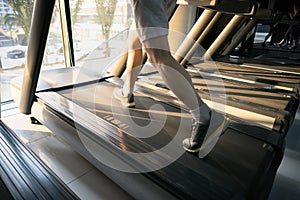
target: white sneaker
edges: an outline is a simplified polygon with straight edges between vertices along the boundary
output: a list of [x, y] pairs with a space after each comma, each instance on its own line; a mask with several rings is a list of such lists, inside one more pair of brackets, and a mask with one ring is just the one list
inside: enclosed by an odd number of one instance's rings
[[201, 158], [203, 158], [211, 152], [211, 151], [217, 143], [221, 134], [229, 127], [230, 123], [229, 119], [225, 116], [222, 114], [215, 111], [212, 111], [212, 113], [210, 125], [204, 140], [204, 142], [199, 151], [198, 157]]
[[135, 108], [134, 96], [133, 93], [129, 94], [126, 96], [123, 95], [122, 88], [115, 88], [113, 93], [113, 97], [121, 102], [122, 105], [129, 108]]
[[222, 114], [212, 110], [211, 113], [211, 120], [208, 125], [203, 125], [199, 124], [196, 122], [193, 123], [193, 128], [192, 133], [190, 138], [187, 138], [183, 140], [183, 147], [186, 151], [191, 152], [199, 152], [199, 158], [204, 158], [207, 154], [211, 152], [211, 151], [217, 143], [220, 136], [226, 129], [229, 125], [230, 123], [228, 119]]

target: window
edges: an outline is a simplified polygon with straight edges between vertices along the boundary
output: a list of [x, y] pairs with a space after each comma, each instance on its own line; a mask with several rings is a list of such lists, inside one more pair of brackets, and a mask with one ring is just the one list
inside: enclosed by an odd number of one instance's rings
[[88, 57], [94, 50], [98, 50], [100, 54], [102, 54], [103, 59], [107, 58], [112, 51], [116, 50], [113, 43], [109, 41], [109, 39], [117, 36], [121, 33], [129, 27], [132, 20], [131, 8], [129, 1], [125, 0], [84, 0], [82, 1], [78, 0], [74, 0], [70, 2], [72, 20], [73, 42], [74, 43], [75, 59], [76, 66], [80, 66], [84, 65], [87, 61]]
[[[22, 76], [23, 75], [26, 58], [26, 54], [28, 46], [29, 31], [33, 9], [34, 1], [26, 5], [26, 12], [23, 12], [22, 15], [17, 14], [24, 10], [25, 4], [14, 4], [20, 1], [12, 0], [5, 4], [4, 0], [0, 6], [1, 9], [7, 7], [2, 15], [0, 27], [0, 58], [1, 90], [1, 102], [12, 100], [12, 97], [10, 89], [10, 80], [18, 76]], [[62, 50], [62, 37], [60, 25], [60, 19], [58, 9], [58, 5], [56, 5], [54, 11], [50, 27], [47, 44], [44, 55], [44, 59], [42, 64], [44, 68], [64, 67], [64, 60]], [[18, 23], [22, 21], [22, 24]], [[20, 20], [21, 16], [22, 20]]]
[[[75, 62], [76, 66], [81, 66], [85, 64], [90, 54], [95, 50], [100, 50], [103, 58], [107, 57], [111, 52], [117, 49], [116, 45], [109, 41], [109, 39], [118, 35], [128, 28], [132, 19], [131, 8], [128, 0], [70, 0], [70, 6], [73, 37], [73, 43], [75, 58]], [[0, 1], [0, 13], [2, 16], [0, 22], [0, 52], [1, 96], [1, 102], [12, 100], [12, 96], [10, 90], [10, 80], [18, 76], [23, 76], [27, 50], [30, 24], [34, 1], [27, 1], [31, 4], [13, 4], [22, 2], [18, 0]], [[54, 9], [42, 65], [42, 69], [49, 69], [65, 67], [65, 63], [61, 23], [58, 0]], [[121, 40], [125, 40], [126, 37], [120, 37]], [[21, 11], [23, 15], [18, 15]], [[18, 23], [22, 20], [22, 24]]]
[[26, 35], [29, 29], [25, 29], [30, 26], [30, 23], [32, 11], [32, 6], [29, 6], [27, 12], [24, 12], [22, 16], [22, 24], [19, 24], [20, 18], [21, 15], [15, 13], [20, 13], [20, 9], [23, 9], [23, 6], [14, 6], [14, 8], [10, 7], [17, 1], [0, 1], [1, 20], [0, 21], [0, 56], [1, 90], [1, 102], [11, 100], [10, 87], [10, 80], [16, 76], [22, 75], [24, 67], [27, 48], [27, 39]]

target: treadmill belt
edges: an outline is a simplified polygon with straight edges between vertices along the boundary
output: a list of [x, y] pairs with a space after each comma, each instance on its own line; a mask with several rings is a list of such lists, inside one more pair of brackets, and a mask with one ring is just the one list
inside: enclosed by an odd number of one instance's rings
[[290, 50], [286, 48], [271, 47], [263, 48], [261, 47], [261, 43], [256, 43], [251, 51], [244, 55], [234, 55], [224, 56], [220, 55], [215, 59], [222, 63], [232, 63], [232, 64], [262, 66], [266, 68], [277, 70], [281, 70], [300, 73], [299, 65], [300, 59], [299, 50]]
[[[181, 123], [185, 126], [186, 132], [183, 137], [189, 137], [191, 122], [190, 114], [177, 112], [179, 111], [173, 107], [161, 104], [163, 102], [155, 102], [153, 99], [141, 94], [136, 94], [135, 99], [137, 109], [132, 109], [122, 108], [117, 100], [113, 99], [112, 97], [115, 86], [111, 84], [94, 84], [73, 90], [73, 89], [66, 90], [58, 92], [66, 98], [73, 101], [93, 113], [97, 116], [120, 128], [125, 132], [129, 133], [131, 132], [133, 136], [141, 136], [140, 140], [145, 141], [157, 149], [169, 142], [174, 137], [168, 133], [176, 133], [179, 124], [176, 122], [182, 117], [185, 121]], [[147, 133], [148, 128], [157, 129], [162, 129], [160, 132], [152, 137], [146, 136], [153, 133]], [[165, 121], [166, 126], [160, 124]], [[93, 93], [94, 91], [96, 94], [94, 97]], [[136, 131], [142, 131], [142, 134]], [[157, 108], [154, 108], [156, 104]], [[154, 132], [157, 130], [151, 130]], [[167, 117], [165, 118], [166, 113]]]
[[[206, 73], [202, 72], [198, 72], [194, 69], [190, 70], [188, 69], [194, 84], [200, 95], [204, 100], [215, 101], [237, 108], [247, 111], [249, 111], [274, 118], [274, 123], [271, 128], [282, 133], [286, 133], [290, 124], [292, 123], [299, 103], [299, 100], [296, 92], [292, 90], [284, 90], [273, 88], [269, 84], [250, 83], [246, 80], [243, 82], [224, 78], [217, 72], [215, 77], [213, 72]], [[155, 85], [157, 88], [152, 90], [161, 91], [159, 96], [167, 96], [164, 98], [168, 99], [168, 89], [158, 73], [149, 67], [145, 71], [139, 78], [140, 86], [144, 87], [148, 84], [147, 90]], [[238, 118], [240, 117], [241, 113], [232, 113]]]
[[[244, 64], [240, 65], [225, 63], [215, 62], [216, 66], [218, 70], [221, 74], [236, 77], [242, 78], [259, 82], [266, 83], [290, 86], [291, 87], [295, 87], [300, 84], [300, 71], [294, 66], [289, 67], [283, 66], [279, 68], [272, 66], [259, 65], [249, 64]], [[198, 64], [197, 68], [204, 72], [214, 73], [216, 69], [212, 68], [208, 65], [202, 64]]]
[[[212, 69], [212, 67], [206, 71], [203, 67], [208, 65], [201, 65], [201, 68], [199, 69], [199, 67], [189, 72], [196, 87], [200, 92], [205, 93], [209, 93], [209, 90], [213, 89], [212, 93], [222, 95], [222, 90], [224, 86], [227, 97], [229, 98], [238, 100], [241, 102], [246, 102], [253, 103], [264, 106], [268, 108], [269, 107], [276, 109], [283, 110], [287, 109], [289, 102], [293, 97], [297, 98], [295, 91], [286, 91], [272, 88], [271, 85], [267, 85], [256, 83], [251, 83], [246, 80], [244, 82], [240, 81], [236, 81], [236, 79], [227, 79], [222, 76], [217, 74], [216, 76], [212, 75], [218, 70], [222, 75], [224, 73], [222, 67], [220, 70], [218, 65], [218, 68]], [[165, 84], [158, 73], [152, 73], [151, 75], [141, 76], [141, 80], [145, 80], [154, 84], [166, 85]], [[240, 79], [246, 78], [240, 75]], [[203, 79], [201, 76], [202, 74], [204, 77]], [[229, 76], [232, 76], [231, 72]], [[203, 71], [206, 72], [208, 73], [203, 73]], [[200, 70], [199, 72], [196, 70]]]
[[[237, 199], [244, 198], [249, 199], [267, 197], [269, 188], [278, 166], [275, 166], [274, 158], [280, 159], [279, 152], [269, 144], [265, 142], [254, 138], [240, 132], [238, 124], [235, 124], [235, 128], [229, 127], [222, 136], [213, 151], [204, 159], [200, 159], [196, 156], [185, 152], [177, 159], [172, 163], [164, 168], [142, 174], [150, 179], [178, 198], [191, 199]], [[86, 121], [83, 124], [87, 130], [94, 130], [93, 139], [98, 141], [102, 144], [108, 145], [106, 149], [112, 153], [120, 152], [119, 157], [123, 160], [127, 160], [122, 153], [122, 150], [137, 152], [147, 152], [160, 149], [178, 135], [178, 124], [180, 124], [180, 119], [184, 121], [184, 127], [180, 129], [179, 137], [177, 143], [178, 148], [182, 148], [181, 143], [182, 139], [190, 135], [190, 115], [183, 110], [179, 110], [171, 106], [139, 93], [136, 94], [136, 109], [123, 109], [121, 105], [112, 98], [113, 89], [115, 86], [106, 82], [99, 82], [101, 83], [59, 91], [59, 94], [50, 92], [43, 92], [37, 93], [38, 97], [55, 110], [62, 110], [64, 115], [76, 112], [76, 110], [60, 109], [55, 108], [57, 100], [51, 101], [48, 99], [55, 99], [55, 96], [60, 96], [61, 102], [58, 106], [65, 106], [62, 104], [77, 104], [82, 108], [81, 113], [77, 113]], [[159, 127], [158, 133], [152, 136], [143, 138], [143, 134], [148, 134], [146, 129], [140, 129], [141, 132], [135, 133], [130, 120], [143, 127], [152, 123], [153, 127]], [[85, 113], [93, 113], [104, 121], [96, 126], [91, 122]], [[252, 131], [252, 126], [248, 126], [248, 130]], [[160, 154], [164, 160], [165, 154]], [[97, 151], [100, 156], [103, 152]], [[155, 159], [149, 162], [156, 163]], [[260, 130], [262, 131], [271, 132], [263, 129]], [[103, 127], [97, 130], [98, 127]], [[150, 161], [145, 160], [146, 163]]]

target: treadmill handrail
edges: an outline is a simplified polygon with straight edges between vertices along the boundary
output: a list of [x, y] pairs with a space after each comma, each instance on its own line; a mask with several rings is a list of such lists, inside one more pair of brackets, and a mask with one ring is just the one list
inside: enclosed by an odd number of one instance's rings
[[25, 114], [31, 114], [31, 108], [35, 95], [37, 85], [40, 71], [44, 53], [47, 40], [48, 32], [50, 25], [54, 8], [55, 0], [48, 1], [42, 0], [36, 0], [34, 3], [34, 7], [32, 20], [30, 32], [28, 49], [26, 58], [26, 62], [24, 72], [24, 76], [21, 94], [20, 106], [20, 111]]

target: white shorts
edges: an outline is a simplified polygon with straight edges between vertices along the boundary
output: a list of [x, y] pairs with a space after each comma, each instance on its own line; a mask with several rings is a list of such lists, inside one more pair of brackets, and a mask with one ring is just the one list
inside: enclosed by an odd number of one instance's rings
[[131, 0], [138, 35], [141, 41], [142, 42], [149, 39], [158, 37], [168, 35], [169, 22], [168, 19], [172, 13], [174, 9], [176, 4], [176, 0]]

